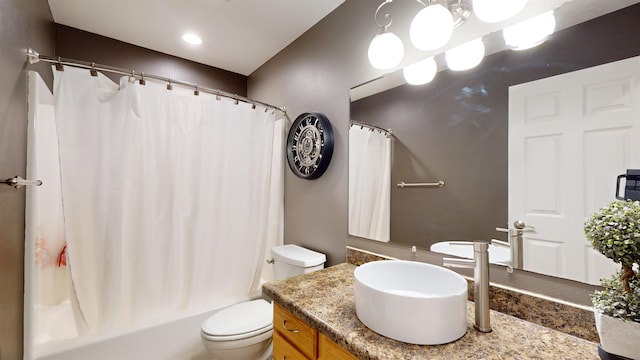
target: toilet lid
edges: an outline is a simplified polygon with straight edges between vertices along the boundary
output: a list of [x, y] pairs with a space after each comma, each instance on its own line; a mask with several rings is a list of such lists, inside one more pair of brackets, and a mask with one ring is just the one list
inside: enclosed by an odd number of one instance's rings
[[232, 336], [251, 332], [272, 326], [273, 316], [273, 308], [271, 304], [263, 299], [259, 299], [233, 305], [216, 313], [203, 322], [202, 330], [205, 334], [215, 336]]

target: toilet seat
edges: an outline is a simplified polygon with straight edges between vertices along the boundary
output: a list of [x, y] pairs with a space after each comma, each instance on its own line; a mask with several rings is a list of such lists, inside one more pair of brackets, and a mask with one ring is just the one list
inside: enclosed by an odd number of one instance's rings
[[262, 298], [233, 305], [216, 313], [203, 322], [201, 331], [204, 338], [210, 341], [230, 341], [250, 338], [256, 336], [269, 332], [273, 329], [272, 321], [273, 319], [273, 306]]
[[261, 341], [263, 337], [262, 335], [266, 335], [266, 337], [270, 337], [273, 330], [273, 326], [269, 326], [262, 329], [260, 329], [250, 332], [228, 336], [220, 336], [212, 335], [202, 332], [202, 338], [208, 341], [218, 342], [233, 341], [241, 340], [245, 339], [256, 338], [255, 342]]

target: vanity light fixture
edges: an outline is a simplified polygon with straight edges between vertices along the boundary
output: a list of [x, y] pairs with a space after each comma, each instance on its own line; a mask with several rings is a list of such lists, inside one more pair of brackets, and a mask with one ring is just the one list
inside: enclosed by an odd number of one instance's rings
[[448, 50], [445, 53], [445, 60], [450, 70], [457, 71], [461, 71], [470, 69], [478, 65], [484, 57], [485, 53], [485, 47], [481, 37], [473, 40]]
[[199, 45], [202, 43], [202, 39], [197, 35], [192, 33], [187, 33], [182, 36], [182, 38], [183, 40], [188, 43], [194, 45]]
[[549, 11], [503, 29], [503, 37], [507, 46], [514, 50], [523, 50], [531, 48], [541, 44], [551, 35], [554, 33], [556, 24], [554, 13], [553, 11]]
[[[481, 21], [490, 23], [503, 21], [515, 15], [525, 7], [528, 0], [415, 0], [424, 6], [412, 20], [409, 33], [410, 39], [415, 48], [422, 50], [434, 50], [444, 47], [450, 39], [455, 28], [461, 25], [470, 17], [472, 10]], [[388, 20], [384, 26], [378, 22], [378, 15], [382, 7], [394, 1], [392, 0], [384, 0], [375, 10], [374, 22], [382, 30], [372, 40], [368, 49], [368, 57], [372, 66], [378, 69], [390, 69], [398, 65], [404, 56], [404, 46], [400, 38], [388, 30], [392, 22], [391, 15], [387, 13], [383, 16]], [[483, 58], [474, 58], [478, 64]], [[476, 55], [480, 46], [476, 43]], [[481, 52], [484, 54], [484, 46]]]
[[434, 50], [443, 47], [449, 40], [453, 34], [454, 26], [454, 21], [453, 16], [449, 10], [444, 6], [440, 4], [434, 3], [426, 6], [421, 10], [417, 14], [411, 22], [410, 31], [410, 38], [413, 45], [420, 50]]
[[515, 15], [523, 9], [527, 3], [527, 0], [473, 0], [473, 10], [477, 18], [483, 22], [492, 23], [503, 21]]
[[433, 56], [432, 56], [407, 66], [403, 67], [403, 74], [406, 82], [411, 85], [423, 85], [431, 82], [434, 78], [437, 72], [437, 65], [435, 60]]
[[389, 21], [386, 25], [382, 25], [377, 21], [378, 13], [383, 6], [394, 1], [392, 0], [386, 0], [381, 4], [379, 5], [375, 13], [374, 20], [376, 24], [381, 30], [372, 40], [368, 49], [368, 57], [371, 64], [374, 68], [381, 69], [389, 69], [398, 65], [404, 56], [404, 45], [399, 37], [388, 30], [393, 21], [390, 14], [385, 14], [385, 18]]

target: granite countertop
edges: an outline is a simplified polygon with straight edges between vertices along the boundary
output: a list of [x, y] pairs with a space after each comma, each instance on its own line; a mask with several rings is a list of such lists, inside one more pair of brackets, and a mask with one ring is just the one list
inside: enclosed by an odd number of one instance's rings
[[468, 302], [468, 329], [466, 335], [452, 343], [433, 346], [423, 346], [404, 343], [381, 336], [365, 327], [358, 319], [355, 312], [353, 272], [356, 266], [344, 263], [311, 273], [279, 281], [271, 282], [263, 285], [263, 291], [286, 309], [313, 327], [356, 356], [361, 359], [433, 359], [437, 358], [456, 359], [599, 359], [597, 352], [597, 344], [554, 330], [491, 310], [492, 333], [480, 333], [473, 328], [473, 302]]

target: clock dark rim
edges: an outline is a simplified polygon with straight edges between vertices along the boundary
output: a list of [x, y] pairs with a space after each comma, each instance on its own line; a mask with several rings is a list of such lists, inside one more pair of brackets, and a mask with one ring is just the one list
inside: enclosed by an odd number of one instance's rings
[[322, 158], [315, 171], [306, 176], [298, 172], [293, 159], [293, 153], [291, 149], [293, 141], [294, 132], [290, 131], [287, 137], [286, 147], [287, 149], [287, 159], [289, 167], [291, 170], [297, 177], [308, 180], [313, 180], [322, 176], [327, 169], [331, 160], [334, 146], [334, 135], [332, 126], [329, 120], [324, 114], [317, 112], [305, 112], [296, 117], [290, 129], [294, 129], [303, 119], [310, 115], [315, 116], [321, 123], [324, 133], [323, 137], [324, 145], [321, 151]]

